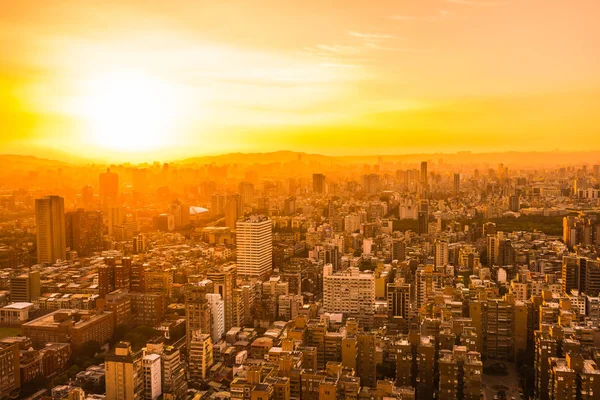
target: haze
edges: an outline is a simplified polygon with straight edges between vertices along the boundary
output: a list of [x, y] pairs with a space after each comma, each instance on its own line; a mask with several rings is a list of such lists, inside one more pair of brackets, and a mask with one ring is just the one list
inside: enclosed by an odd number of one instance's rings
[[142, 161], [206, 154], [292, 150], [333, 155], [471, 151], [597, 150], [599, 129], [594, 117], [600, 107], [600, 27], [597, 23], [600, 3], [592, 0], [576, 1], [429, 0], [421, 1], [305, 1], [298, 3], [265, 0], [195, 1], [30, 1], [4, 2], [0, 12], [0, 154], [65, 155], [116, 161]]

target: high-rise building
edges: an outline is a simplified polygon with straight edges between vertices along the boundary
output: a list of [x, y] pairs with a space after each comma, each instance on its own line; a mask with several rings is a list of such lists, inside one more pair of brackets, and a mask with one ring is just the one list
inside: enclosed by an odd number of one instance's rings
[[443, 275], [435, 270], [434, 266], [430, 265], [426, 265], [422, 267], [419, 267], [416, 272], [416, 295], [417, 307], [420, 307], [435, 296], [436, 293], [443, 288]]
[[109, 293], [118, 289], [129, 289], [130, 285], [131, 265], [131, 258], [124, 258], [117, 263], [117, 260], [111, 257], [106, 257], [103, 264], [98, 267], [98, 288], [100, 297], [103, 298]]
[[236, 225], [236, 246], [238, 274], [246, 278], [252, 277], [262, 279], [266, 277], [272, 270], [272, 253], [273, 249], [272, 240], [272, 222], [268, 217], [254, 215], [238, 221]]
[[229, 228], [231, 231], [235, 231], [237, 221], [242, 215], [241, 209], [243, 209], [242, 204], [241, 195], [237, 194], [227, 196], [225, 207], [225, 226]]
[[395, 281], [397, 282], [387, 284], [387, 296], [388, 312], [390, 319], [397, 317], [407, 319], [409, 316], [411, 305], [411, 285], [402, 281]]
[[211, 208], [210, 210], [211, 214], [216, 215], [223, 215], [225, 211], [226, 197], [225, 195], [217, 193], [213, 193], [211, 197]]
[[295, 213], [296, 211], [296, 198], [297, 197], [294, 196], [287, 198], [284, 201], [284, 215], [291, 215]]
[[404, 261], [406, 257], [406, 244], [403, 238], [394, 238], [392, 241], [392, 260]]
[[189, 348], [189, 376], [191, 380], [203, 380], [207, 378], [208, 371], [213, 364], [213, 345], [209, 334], [203, 334], [196, 330], [187, 334], [191, 336]]
[[518, 195], [513, 195], [509, 196], [509, 210], [513, 212], [518, 212], [520, 208], [520, 199]]
[[106, 225], [108, 229], [109, 236], [113, 236], [115, 229], [123, 224], [125, 220], [125, 212], [122, 207], [114, 206], [108, 206], [104, 208], [106, 215]]
[[426, 161], [422, 161], [424, 162], [421, 162], [420, 175], [420, 182], [423, 189], [423, 190], [427, 191], [428, 187], [428, 164]]
[[103, 217], [100, 211], [86, 211], [82, 209], [65, 213], [65, 220], [66, 246], [72, 251], [76, 251], [78, 256], [88, 256], [103, 249]]
[[416, 389], [417, 399], [433, 399], [434, 385], [434, 374], [431, 372], [435, 370], [436, 347], [435, 342], [435, 338], [431, 337], [421, 337], [420, 342], [417, 346], [416, 355], [417, 372], [416, 377]]
[[363, 190], [366, 194], [371, 195], [376, 194], [379, 192], [380, 186], [380, 179], [379, 175], [375, 174], [367, 174], [369, 175], [364, 175], [362, 178], [362, 182]]
[[64, 203], [64, 198], [57, 196], [48, 196], [43, 198], [35, 200], [36, 224], [37, 258], [39, 263], [53, 263], [59, 259], [64, 260], [66, 256], [65, 222]]
[[251, 207], [254, 203], [254, 199], [255, 195], [254, 190], [254, 185], [250, 182], [241, 182], [238, 186], [238, 191], [240, 195], [241, 199], [241, 207]]
[[500, 242], [499, 238], [495, 235], [487, 235], [487, 266], [490, 268], [498, 264]]
[[180, 229], [189, 225], [190, 221], [190, 209], [189, 205], [178, 200], [176, 200], [170, 204], [168, 213], [173, 215], [174, 221], [174, 229]]
[[163, 373], [162, 378], [162, 390], [164, 394], [168, 394], [174, 396], [174, 398], [181, 398], [187, 389], [187, 383], [184, 366], [181, 361], [181, 357], [179, 349], [171, 346], [166, 346], [161, 354], [162, 366]]
[[324, 274], [323, 279], [323, 307], [325, 312], [336, 313], [340, 313], [357, 318], [357, 320], [370, 316], [374, 313], [375, 295], [375, 279], [372, 273], [361, 273], [358, 268], [351, 268], [347, 270], [333, 274]]
[[325, 193], [325, 175], [321, 174], [313, 174], [313, 192], [316, 194], [321, 194]]
[[218, 343], [225, 332], [224, 323], [224, 303], [222, 299], [220, 294], [214, 293], [210, 293], [205, 296], [210, 309], [211, 319], [211, 336], [213, 343]]
[[376, 358], [376, 338], [374, 332], [360, 332], [357, 336], [357, 374], [360, 378], [361, 386], [375, 387], [377, 382], [376, 371], [376, 367], [377, 363]]
[[455, 173], [454, 175], [453, 184], [453, 190], [455, 194], [461, 193], [460, 192], [460, 178], [461, 178], [459, 173]]
[[136, 352], [132, 351], [130, 344], [126, 342], [120, 342], [115, 345], [114, 353], [106, 356], [105, 361], [105, 374], [106, 394], [107, 398], [118, 400], [140, 400], [144, 399], [144, 383], [143, 354], [142, 349]]
[[418, 234], [423, 235], [427, 235], [429, 232], [429, 204], [427, 199], [423, 199], [419, 201], [418, 216]]
[[41, 291], [40, 275], [39, 271], [34, 271], [11, 278], [10, 287], [11, 301], [16, 302], [32, 302], [40, 297]]
[[20, 381], [20, 360], [19, 343], [13, 343], [9, 344], [5, 343], [0, 343], [0, 398], [7, 398], [12, 394], [20, 389], [21, 382]]
[[186, 326], [186, 331], [188, 346], [188, 350], [190, 349], [189, 345], [192, 338], [192, 333], [197, 331], [202, 334], [212, 335], [211, 314], [211, 310], [206, 295], [214, 293], [214, 286], [212, 281], [206, 279], [199, 282], [185, 285], [185, 304]]
[[435, 246], [435, 267], [444, 267], [448, 265], [449, 261], [449, 245], [447, 240], [437, 240]]
[[236, 305], [234, 301], [234, 291], [236, 287], [237, 275], [237, 265], [232, 262], [219, 266], [217, 271], [209, 271], [207, 274], [207, 278], [213, 282], [214, 292], [220, 295], [224, 303], [224, 330], [227, 331], [238, 324], [235, 323]]
[[133, 250], [134, 254], [141, 254], [145, 253], [146, 249], [146, 242], [144, 234], [140, 233], [133, 238]]
[[82, 187], [81, 194], [81, 198], [84, 208], [91, 208], [95, 206], [94, 197], [94, 191], [92, 186], [90, 185], [86, 185]]
[[109, 167], [106, 172], [99, 174], [99, 194], [102, 210], [116, 203], [118, 196], [118, 191], [119, 185], [118, 174], [111, 172]]
[[148, 354], [143, 357], [143, 361], [144, 391], [144, 400], [156, 400], [162, 393], [162, 381], [161, 360], [161, 356], [156, 354]]
[[580, 288], [580, 266], [578, 258], [575, 256], [563, 256], [562, 264], [561, 269], [562, 285], [563, 293], [571, 293], [572, 289], [579, 290]]

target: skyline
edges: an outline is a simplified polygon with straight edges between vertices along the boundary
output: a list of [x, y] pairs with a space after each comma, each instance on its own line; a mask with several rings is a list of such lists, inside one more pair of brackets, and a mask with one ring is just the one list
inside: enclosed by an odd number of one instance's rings
[[303, 2], [302, 6], [257, 0], [196, 4], [185, 1], [170, 2], [108, 1], [101, 4], [69, 1], [51, 5], [36, 0], [13, 3], [0, 10], [0, 105], [2, 153], [41, 155], [67, 153], [86, 159], [134, 162], [236, 152], [250, 153], [289, 150], [332, 155], [442, 153], [470, 150], [476, 152], [579, 150], [595, 149], [599, 130], [594, 122], [594, 111], [600, 104], [600, 56], [593, 50], [600, 46], [600, 28], [594, 23], [600, 4], [586, 0], [573, 4], [526, 1], [431, 0], [404, 3], [383, 0], [374, 5], [361, 1], [348, 8], [347, 2]]

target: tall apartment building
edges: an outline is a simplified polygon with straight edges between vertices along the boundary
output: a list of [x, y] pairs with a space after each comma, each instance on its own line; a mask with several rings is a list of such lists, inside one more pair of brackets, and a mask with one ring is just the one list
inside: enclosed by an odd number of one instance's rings
[[460, 193], [460, 174], [458, 173], [454, 173], [453, 182], [453, 192], [456, 194]]
[[426, 161], [422, 161], [424, 162], [421, 162], [420, 171], [420, 183], [424, 191], [425, 190], [426, 191], [428, 187], [428, 164]]
[[388, 319], [396, 325], [401, 324], [401, 329], [404, 333], [408, 333], [408, 325], [411, 309], [411, 285], [399, 280], [395, 282], [387, 284], [387, 299]]
[[211, 319], [211, 337], [213, 342], [216, 343], [219, 341], [225, 332], [224, 325], [224, 303], [222, 299], [220, 294], [214, 293], [206, 294], [206, 299], [208, 303], [210, 309]]
[[591, 296], [597, 296], [600, 292], [600, 261], [574, 255], [563, 256], [561, 268], [562, 288], [564, 293], [571, 293], [572, 289]]
[[107, 171], [103, 173], [99, 174], [99, 196], [102, 209], [104, 210], [115, 203], [118, 197], [118, 189], [119, 185], [118, 174], [110, 171], [108, 168]]
[[360, 378], [361, 386], [375, 387], [377, 383], [376, 370], [377, 361], [376, 358], [376, 347], [375, 334], [372, 332], [359, 332], [357, 336], [357, 374]]
[[238, 191], [241, 197], [241, 203], [242, 207], [246, 207], [251, 206], [254, 202], [255, 193], [254, 192], [254, 184], [250, 182], [240, 182], [238, 186]]
[[198, 331], [193, 331], [187, 334], [191, 336], [189, 348], [189, 364], [188, 366], [189, 376], [191, 380], [202, 380], [207, 378], [208, 371], [213, 364], [213, 345], [209, 334], [203, 334]]
[[316, 194], [321, 194], [325, 193], [325, 175], [321, 174], [313, 174], [313, 192]]
[[494, 265], [498, 265], [499, 253], [499, 248], [500, 242], [498, 237], [494, 235], [487, 235], [487, 266], [491, 269]]
[[234, 301], [234, 291], [236, 287], [237, 275], [237, 266], [235, 263], [231, 262], [218, 267], [218, 270], [207, 272], [207, 278], [213, 282], [214, 292], [220, 295], [224, 303], [224, 329], [227, 331], [238, 324], [234, 323], [236, 307]]
[[429, 205], [427, 199], [423, 199], [419, 201], [418, 212], [418, 235], [427, 235], [429, 232]]
[[144, 356], [142, 362], [143, 368], [144, 390], [144, 400], [157, 400], [162, 393], [162, 381], [161, 360], [161, 356], [156, 354], [149, 354]]
[[435, 338], [431, 337], [421, 337], [416, 349], [416, 393], [418, 399], [433, 399], [434, 387], [434, 374], [432, 373], [435, 369], [436, 349]]
[[144, 399], [144, 383], [143, 354], [142, 350], [133, 352], [129, 343], [125, 342], [119, 342], [115, 347], [114, 353], [106, 356], [105, 361], [105, 375], [106, 395], [108, 399], [123, 400], [140, 400]]
[[404, 240], [405, 239], [398, 238], [394, 238], [392, 241], [392, 260], [404, 261], [406, 257], [406, 244]]
[[161, 355], [163, 375], [162, 382], [163, 393], [172, 395], [176, 398], [178, 398], [184, 394], [187, 388], [186, 372], [184, 366], [181, 362], [181, 357], [179, 349], [168, 345], [163, 351]]
[[10, 395], [13, 394], [19, 390], [21, 385], [20, 378], [20, 360], [19, 343], [0, 343], [0, 398], [6, 398]]
[[238, 274], [246, 278], [257, 278], [260, 280], [264, 279], [272, 270], [272, 254], [273, 250], [272, 229], [272, 221], [267, 217], [254, 215], [242, 220], [238, 220], [236, 227], [236, 247]]
[[449, 259], [449, 245], [447, 240], [438, 240], [435, 244], [435, 267], [444, 267], [448, 265]]
[[104, 297], [109, 293], [115, 290], [122, 289], [129, 289], [130, 285], [131, 265], [131, 258], [124, 258], [120, 260], [110, 257], [106, 257], [103, 264], [98, 267], [98, 288], [100, 297]]
[[465, 346], [454, 346], [453, 350], [441, 350], [439, 353], [438, 366], [439, 376], [438, 399], [443, 400], [461, 399], [468, 400], [478, 400], [481, 398], [483, 365], [481, 361], [481, 355], [477, 352], [469, 352]]
[[443, 288], [443, 274], [435, 270], [434, 266], [430, 265], [421, 266], [417, 269], [416, 284], [416, 295], [417, 307], [420, 308], [428, 300], [433, 298], [437, 292]]
[[37, 256], [38, 263], [54, 263], [57, 259], [66, 260], [65, 212], [64, 214], [64, 198], [57, 196], [49, 196], [35, 200], [36, 228]]
[[332, 274], [323, 275], [323, 306], [325, 312], [334, 313], [341, 313], [361, 319], [374, 313], [375, 295], [375, 279], [372, 273], [361, 273], [358, 268], [350, 268], [350, 269]]
[[72, 251], [76, 251], [79, 256], [87, 256], [102, 250], [104, 245], [103, 238], [103, 217], [101, 212], [97, 211], [86, 211], [82, 209], [65, 213], [66, 246]]
[[180, 229], [180, 228], [188, 226], [190, 222], [190, 208], [189, 204], [182, 202], [178, 200], [174, 200], [169, 206], [168, 213], [172, 214], [174, 219], [174, 225], [175, 229]]
[[243, 209], [241, 195], [237, 194], [227, 196], [226, 200], [224, 214], [225, 212], [225, 226], [229, 228], [231, 231], [235, 231], [237, 222], [240, 217], [243, 216]]
[[186, 333], [187, 336], [188, 352], [194, 331], [200, 334], [206, 334], [210, 336], [212, 334], [211, 315], [211, 308], [205, 295], [214, 293], [214, 286], [212, 281], [204, 279], [203, 281], [186, 285], [184, 290], [185, 296]]

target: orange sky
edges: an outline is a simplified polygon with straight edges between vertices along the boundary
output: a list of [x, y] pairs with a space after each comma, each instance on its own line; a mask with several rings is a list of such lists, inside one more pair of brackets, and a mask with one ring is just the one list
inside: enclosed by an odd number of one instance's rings
[[119, 159], [170, 158], [195, 154], [288, 149], [331, 154], [390, 153], [550, 149], [574, 150], [600, 148], [600, 130], [597, 118], [600, 102], [600, 3], [596, 0], [370, 0], [297, 1], [249, 0], [132, 0], [74, 1], [21, 0], [4, 2], [0, 10], [0, 153], [51, 154], [43, 149], [53, 149], [88, 157]]

